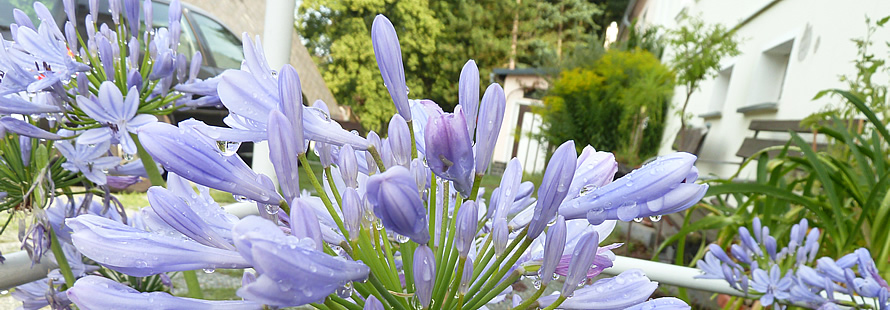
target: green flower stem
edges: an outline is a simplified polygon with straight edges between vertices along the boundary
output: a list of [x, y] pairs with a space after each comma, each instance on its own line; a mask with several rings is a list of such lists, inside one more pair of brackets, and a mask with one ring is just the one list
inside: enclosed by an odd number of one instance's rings
[[387, 233], [385, 228], [380, 231], [383, 237], [382, 240], [384, 251], [385, 256], [389, 264], [391, 272], [396, 275], [398, 274], [397, 269], [395, 265], [395, 261], [392, 254], [393, 253], [392, 249], [392, 245], [387, 237]]
[[324, 168], [323, 168], [329, 185], [334, 196], [335, 200], [342, 210], [342, 199], [339, 193], [332, 174], [331, 167], [329, 166]]
[[552, 310], [557, 308], [555, 307], [557, 307], [566, 300], [566, 297], [561, 295], [551, 304], [551, 305], [543, 309], [546, 310]]
[[380, 281], [375, 275], [373, 272], [369, 276], [369, 281], [382, 296], [390, 305], [393, 309], [400, 310], [407, 310], [408, 306], [406, 301], [402, 300], [403, 304], [393, 296], [393, 295], [389, 293]]
[[166, 183], [157, 167], [157, 166], [150, 154], [148, 154], [141, 144], [137, 135], [133, 133], [129, 133], [134, 141], [137, 148], [137, 154], [142, 162], [150, 181], [153, 186], [165, 186]]
[[490, 300], [506, 289], [506, 288], [514, 283], [521, 277], [524, 271], [521, 267], [514, 270], [510, 277], [503, 281], [496, 287], [492, 290], [482, 291], [487, 293], [485, 295], [478, 299], [482, 302], [477, 302], [476, 301], [474, 305], [472, 300], [468, 303], [467, 307], [462, 307], [462, 305], [458, 305], [458, 309], [476, 309], [484, 305], [486, 301]]
[[74, 283], [76, 281], [66, 256], [65, 256], [60, 243], [56, 234], [50, 224], [47, 228], [50, 235], [51, 241], [51, 250], [56, 260], [65, 281], [65, 287], [71, 287]]
[[[156, 164], [151, 155], [147, 153], [141, 144], [136, 134], [130, 133], [131, 136], [137, 147], [137, 153], [144, 166], [150, 181], [153, 186], [165, 186], [165, 182]], [[194, 298], [203, 298], [203, 293], [200, 287], [196, 272], [194, 270], [182, 271], [188, 290], [188, 296]]]
[[385, 246], [381, 244], [381, 235], [379, 230], [372, 230], [372, 236], [374, 244], [375, 253], [378, 258], [382, 257], [386, 258], [382, 263], [383, 267], [388, 269], [388, 275], [396, 275], [398, 274], [396, 270], [395, 265], [389, 262], [391, 255], [386, 255]]
[[[493, 257], [494, 253], [493, 251], [488, 251], [491, 244], [492, 236], [493, 235], [489, 234], [486, 240], [478, 253], [485, 253], [481, 257], [481, 259], [477, 259], [474, 263], [478, 266], [487, 266], [489, 261]], [[472, 281], [470, 282], [472, 283], [476, 282], [476, 279], [480, 276], [483, 271], [482, 268], [475, 268]]]
[[[449, 181], [444, 181], [442, 190], [446, 193], [443, 194], [443, 200], [442, 209], [440, 213], [441, 219], [441, 224], [439, 234], [439, 248], [436, 254], [436, 260], [437, 264], [442, 264], [445, 253], [446, 248], [448, 248], [444, 240], [446, 235], [448, 223], [448, 216], [449, 202], [450, 192]], [[435, 236], [431, 235], [430, 237], [432, 238]], [[438, 276], [437, 278], [437, 284], [438, 282]]]
[[[436, 193], [437, 189], [437, 182], [435, 174], [431, 174], [431, 182], [430, 189], [428, 193], [429, 197], [429, 204], [427, 210], [428, 210], [429, 220], [428, 222], [429, 234], [431, 238], [435, 238], [436, 206], [436, 201], [437, 197]], [[438, 252], [438, 245], [433, 247], [434, 252]]]
[[368, 152], [371, 153], [373, 159], [374, 159], [378, 166], [378, 168], [381, 172], [385, 172], [386, 168], [379, 153], [373, 145], [368, 148]]
[[[361, 231], [357, 244], [359, 248], [354, 251], [356, 255], [362, 258], [366, 265], [368, 265], [372, 272], [373, 273], [383, 277], [385, 288], [387, 289], [396, 291], [399, 287], [397, 279], [393, 279], [382, 265], [378, 256], [371, 242], [372, 238], [369, 231], [363, 228]], [[374, 253], [372, 257], [371, 253]]]
[[[330, 308], [329, 308], [323, 304], [313, 303], [309, 304], [316, 309], [325, 310], [330, 310]], [[263, 305], [263, 310], [271, 309], [269, 306], [265, 305]]]
[[[532, 240], [526, 239], [527, 229], [524, 229], [508, 246], [503, 255], [498, 257], [493, 266], [501, 266], [493, 278], [491, 276], [497, 268], [490, 268], [477, 282], [470, 290], [467, 295], [474, 296], [475, 293], [480, 291], [479, 289], [482, 283], [486, 282], [485, 286], [482, 288], [481, 292], [485, 292], [490, 291], [495, 284], [504, 276], [509, 269], [508, 267], [513, 265], [527, 248], [531, 245]], [[480, 300], [482, 296], [476, 296], [467, 303], [471, 305], [481, 302], [486, 300]], [[517, 251], [513, 252], [513, 248], [522, 240], [524, 240]], [[510, 253], [514, 254], [508, 259], [506, 264], [503, 264], [504, 260]]]
[[[453, 245], [454, 233], [450, 233], [447, 238], [445, 252], [445, 254], [442, 258], [446, 268], [442, 270], [454, 270], [455, 264], [459, 256], [456, 249]], [[436, 293], [434, 296], [439, 303], [439, 305], [444, 305], [444, 301], [453, 294], [448, 294], [448, 284], [454, 275], [447, 272], [441, 272], [444, 277], [436, 282]], [[458, 197], [455, 202], [455, 207], [453, 211], [448, 223], [448, 231], [454, 232], [456, 224], [456, 215], [460, 208], [462, 203], [461, 197]], [[460, 270], [456, 275], [459, 283], [461, 274]], [[463, 269], [463, 264], [458, 266], [459, 270]]]
[[542, 285], [535, 293], [535, 294], [525, 300], [519, 305], [513, 308], [512, 310], [523, 310], [529, 307], [534, 303], [536, 302], [539, 297], [543, 294], [547, 287], [547, 285]]
[[413, 128], [413, 120], [408, 120], [407, 123], [409, 130], [411, 141], [411, 149], [412, 159], [417, 158], [418, 158], [418, 152], [416, 146], [415, 134]]
[[307, 174], [309, 179], [322, 201], [325, 205], [327, 210], [330, 214], [341, 232], [342, 232], [348, 241], [349, 235], [345, 228], [343, 223], [338, 214], [333, 207], [333, 206], [324, 189], [315, 176], [309, 163], [305, 153], [303, 153], [298, 156], [302, 166]]
[[476, 174], [474, 178], [473, 188], [472, 186], [471, 194], [467, 200], [476, 200], [481, 184], [481, 181], [484, 175], [482, 174]]
[[328, 296], [330, 297], [325, 298], [324, 304], [330, 309], [333, 310], [347, 310], [343, 306], [332, 300], [332, 297]]
[[[460, 257], [458, 263], [457, 269], [454, 278], [452, 282], [452, 286], [450, 291], [446, 291], [444, 306], [445, 305], [444, 309], [450, 309], [454, 301], [455, 300], [451, 298], [454, 292], [458, 292], [459, 287], [461, 282], [464, 269], [466, 262], [466, 257]], [[448, 292], [453, 292], [449, 295]], [[450, 268], [445, 270], [451, 270]]]
[[403, 264], [403, 268], [405, 275], [405, 280], [408, 293], [413, 293], [415, 291], [413, 271], [413, 262], [414, 252], [418, 244], [412, 241], [400, 245], [400, 251], [402, 255]]
[[363, 301], [361, 305], [355, 303], [339, 297], [335, 295], [331, 295], [330, 297], [329, 295], [330, 300], [334, 302], [342, 307], [344, 307], [349, 310], [362, 310], [362, 305], [363, 307], [364, 303]]

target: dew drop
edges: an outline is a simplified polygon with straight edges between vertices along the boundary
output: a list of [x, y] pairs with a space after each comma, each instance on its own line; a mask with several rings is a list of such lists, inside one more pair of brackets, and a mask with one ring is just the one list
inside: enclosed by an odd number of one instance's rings
[[540, 289], [542, 285], [542, 280], [538, 278], [533, 281], [533, 285], [535, 288], [536, 289]]
[[637, 217], [633, 219], [633, 221], [639, 223], [643, 221], [643, 218], [641, 217]]
[[207, 274], [211, 274], [215, 272], [215, 269], [211, 268], [205, 268], [204, 267], [203, 272]]
[[241, 144], [241, 142], [229, 141], [217, 141], [217, 145], [219, 149], [220, 152], [225, 156], [230, 156], [235, 155]]
[[591, 193], [597, 189], [598, 188], [596, 185], [592, 184], [587, 184], [582, 187], [579, 192], [578, 197], [582, 197], [587, 195]]
[[250, 199], [247, 197], [242, 195], [234, 194], [233, 193], [233, 198], [238, 202], [250, 202]]
[[626, 202], [619, 206], [617, 210], [617, 215], [620, 220], [625, 221], [629, 221], [639, 216], [639, 209], [636, 202]]
[[7, 290], [2, 290], [1, 292], [0, 290], [0, 295], [5, 295], [9, 294], [9, 291]]
[[655, 222], [657, 222], [661, 220], [662, 216], [663, 215], [653, 215], [655, 216], [650, 216], [650, 221]]

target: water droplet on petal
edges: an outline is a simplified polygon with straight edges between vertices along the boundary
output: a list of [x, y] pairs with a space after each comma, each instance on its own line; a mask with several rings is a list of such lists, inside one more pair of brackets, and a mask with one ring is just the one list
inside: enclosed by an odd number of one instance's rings
[[237, 151], [239, 148], [241, 144], [241, 142], [231, 141], [217, 141], [217, 145], [219, 149], [220, 152], [225, 156], [231, 156], [237, 153]]
[[650, 221], [655, 222], [657, 222], [661, 220], [662, 216], [663, 215], [653, 215], [655, 216], [650, 216]]
[[205, 268], [204, 267], [203, 272], [207, 274], [211, 274], [215, 272], [215, 269], [211, 268]]

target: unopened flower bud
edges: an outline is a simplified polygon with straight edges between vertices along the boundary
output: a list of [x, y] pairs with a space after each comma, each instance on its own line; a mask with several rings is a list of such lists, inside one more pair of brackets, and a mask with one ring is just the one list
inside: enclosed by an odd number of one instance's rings
[[566, 244], [566, 236], [567, 232], [565, 220], [564, 216], [558, 216], [556, 222], [551, 226], [546, 235], [546, 240], [544, 246], [544, 254], [540, 272], [540, 277], [543, 285], [547, 285], [551, 281], [552, 277], [561, 258]]
[[399, 166], [395, 166], [382, 173], [373, 175], [368, 179], [366, 196], [373, 207], [374, 214], [383, 222], [384, 226], [399, 234], [410, 237], [414, 241], [420, 244], [426, 244], [430, 238], [427, 224], [428, 220], [426, 211], [420, 198], [414, 178], [406, 168]]
[[463, 203], [457, 214], [454, 239], [454, 245], [461, 257], [466, 257], [470, 250], [474, 238], [476, 234], [478, 211], [478, 207], [475, 201], [470, 200]]
[[422, 245], [414, 251], [413, 271], [414, 281], [416, 290], [415, 293], [421, 304], [424, 309], [428, 307], [431, 301], [433, 285], [435, 280], [436, 274], [435, 257], [431, 249], [427, 245]]

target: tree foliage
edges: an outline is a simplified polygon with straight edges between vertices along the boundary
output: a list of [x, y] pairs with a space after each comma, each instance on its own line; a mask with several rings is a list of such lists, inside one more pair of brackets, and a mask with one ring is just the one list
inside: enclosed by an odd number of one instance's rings
[[500, 0], [456, 1], [402, 0], [340, 0], [334, 1], [304, 0], [300, 7], [297, 27], [308, 49], [314, 54], [327, 84], [340, 104], [352, 107], [365, 129], [380, 130], [393, 114], [394, 108], [379, 73], [371, 46], [370, 25], [377, 14], [385, 14], [397, 27], [405, 64], [406, 78], [410, 92], [409, 97], [431, 99], [448, 111], [457, 104], [457, 82], [461, 68], [468, 59], [475, 60], [480, 70], [481, 87], [486, 87], [489, 75], [494, 68], [506, 67], [510, 59], [514, 18], [518, 16], [517, 50], [516, 59], [519, 67], [553, 66], [560, 49], [570, 51], [596, 37], [595, 17], [601, 13], [600, 6], [589, 0], [506, 1]]
[[680, 26], [668, 32], [668, 45], [674, 53], [670, 64], [677, 76], [676, 84], [686, 86], [686, 96], [680, 112], [681, 116], [681, 126], [685, 127], [687, 116], [685, 112], [690, 97], [699, 87], [701, 81], [717, 76], [720, 68], [720, 61], [728, 56], [732, 57], [740, 54], [738, 48], [739, 40], [735, 35], [733, 31], [719, 24], [707, 24], [701, 18], [684, 14]]
[[545, 126], [543, 138], [552, 145], [571, 139], [579, 146], [591, 145], [600, 150], [616, 152], [619, 159], [628, 164], [638, 164], [640, 160], [654, 155], [657, 150], [663, 128], [663, 123], [668, 101], [672, 94], [674, 77], [671, 71], [650, 53], [639, 48], [630, 51], [610, 50], [592, 65], [563, 71], [553, 85], [548, 96], [544, 97], [544, 108], [540, 109]]

